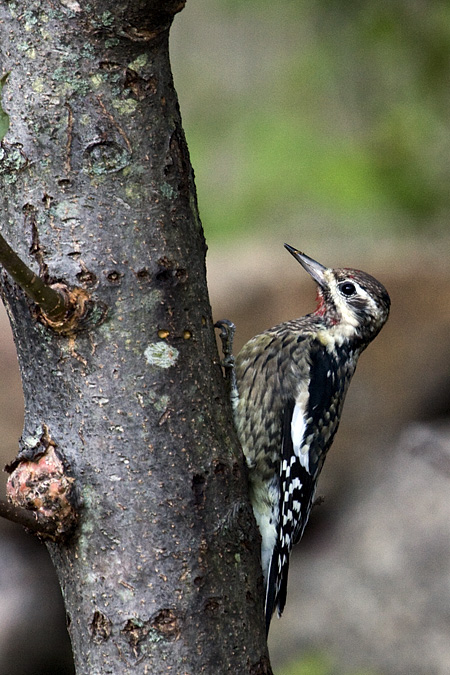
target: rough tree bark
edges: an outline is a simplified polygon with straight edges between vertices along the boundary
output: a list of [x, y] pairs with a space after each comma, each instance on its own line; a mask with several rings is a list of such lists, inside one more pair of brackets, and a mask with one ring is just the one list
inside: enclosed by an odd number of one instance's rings
[[80, 322], [52, 323], [5, 271], [0, 277], [17, 347], [26, 407], [24, 430], [8, 491], [22, 504], [38, 508], [39, 518], [61, 521], [61, 535], [48, 545], [63, 591], [77, 674], [128, 673], [270, 673], [264, 634], [257, 536], [246, 494], [246, 481], [242, 458], [234, 436], [217, 354], [205, 278], [205, 244], [198, 216], [194, 184], [169, 64], [168, 33], [174, 14], [183, 8], [183, 0], [22, 0], [0, 2], [1, 71], [11, 73], [3, 89], [3, 105], [11, 121], [0, 150], [2, 234], [26, 264], [48, 284], [85, 298], [91, 307]]

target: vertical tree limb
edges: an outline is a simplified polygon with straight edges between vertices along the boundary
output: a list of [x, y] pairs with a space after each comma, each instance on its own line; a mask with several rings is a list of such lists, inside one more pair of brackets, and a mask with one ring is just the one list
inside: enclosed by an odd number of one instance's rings
[[5, 236], [23, 261], [28, 261], [30, 240], [51, 277], [72, 288], [79, 286], [108, 308], [107, 320], [71, 337], [56, 334], [33, 316], [23, 295], [2, 275], [2, 290], [11, 318], [21, 368], [26, 411], [20, 458], [38, 452], [45, 427], [65, 470], [73, 479], [81, 504], [79, 529], [69, 542], [48, 544], [63, 589], [77, 675], [109, 673], [270, 673], [264, 634], [257, 535], [247, 496], [243, 458], [235, 438], [216, 349], [205, 279], [205, 244], [198, 216], [194, 182], [169, 65], [168, 37], [171, 20], [184, 3], [155, 1], [67, 0], [46, 5], [34, 0], [0, 5], [1, 61], [11, 74], [3, 91], [3, 106], [10, 116], [10, 128], [4, 139], [0, 174]]

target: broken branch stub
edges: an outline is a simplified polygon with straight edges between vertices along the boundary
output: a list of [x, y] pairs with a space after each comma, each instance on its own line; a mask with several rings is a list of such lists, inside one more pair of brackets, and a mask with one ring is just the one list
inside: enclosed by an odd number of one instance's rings
[[91, 296], [88, 291], [78, 287], [70, 289], [62, 283], [59, 283], [48, 286], [65, 299], [65, 309], [64, 313], [56, 312], [52, 314], [45, 311], [43, 307], [39, 305], [38, 319], [46, 326], [60, 334], [67, 335], [73, 335], [77, 333], [99, 325], [105, 320], [107, 313], [107, 307], [104, 303], [92, 300]]
[[70, 469], [58, 451], [57, 445], [50, 436], [47, 426], [43, 425], [41, 435], [36, 445], [25, 450], [5, 469], [10, 472], [7, 484], [7, 496], [11, 503], [18, 509], [34, 513], [37, 525], [32, 529], [42, 536], [55, 540], [67, 538], [73, 531], [78, 521], [80, 503], [75, 490], [75, 480]]
[[104, 321], [107, 311], [106, 305], [97, 301], [93, 301], [89, 293], [80, 287], [70, 288], [62, 283], [49, 284], [31, 270], [20, 258], [0, 234], [0, 263], [25, 293], [37, 304], [39, 309], [38, 318], [44, 325], [61, 334], [72, 335], [78, 332], [100, 324]]

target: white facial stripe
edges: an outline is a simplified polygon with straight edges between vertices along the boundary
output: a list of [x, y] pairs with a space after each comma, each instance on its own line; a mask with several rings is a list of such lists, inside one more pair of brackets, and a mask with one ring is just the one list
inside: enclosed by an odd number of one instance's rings
[[380, 314], [380, 310], [377, 304], [371, 295], [367, 293], [361, 289], [361, 292], [364, 293], [364, 296], [367, 300], [371, 311], [370, 313], [376, 316]]
[[[358, 319], [352, 309], [350, 308], [338, 289], [336, 282], [331, 283], [329, 288], [332, 299], [335, 305], [342, 317], [345, 322], [346, 323], [354, 327], [358, 326]], [[360, 287], [352, 281], [359, 292], [361, 291]]]
[[[359, 320], [356, 313], [352, 308], [350, 304], [346, 301], [345, 297], [341, 294], [335, 281], [334, 283], [330, 283], [329, 287], [331, 295], [336, 307], [341, 315], [344, 322], [353, 327], [357, 327], [359, 323]], [[363, 289], [354, 279], [350, 278], [348, 281], [354, 285], [356, 290], [356, 295], [363, 299], [367, 304], [370, 313], [376, 315], [380, 312], [375, 301], [368, 292]]]

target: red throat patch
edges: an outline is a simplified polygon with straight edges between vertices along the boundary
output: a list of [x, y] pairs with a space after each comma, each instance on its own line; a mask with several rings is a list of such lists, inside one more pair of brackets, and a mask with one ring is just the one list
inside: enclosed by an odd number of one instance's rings
[[[322, 291], [319, 286], [317, 293], [317, 298], [316, 296], [317, 307], [314, 313], [315, 316], [323, 317], [326, 313], [326, 306], [323, 295]], [[334, 316], [329, 316], [328, 319], [332, 325], [336, 325], [338, 322], [338, 318]]]
[[322, 292], [320, 288], [318, 288], [316, 297], [317, 307], [314, 313], [314, 314], [318, 316], [322, 316], [324, 315], [326, 310], [325, 305], [325, 304]]

